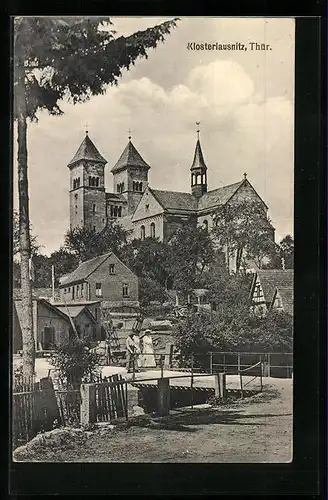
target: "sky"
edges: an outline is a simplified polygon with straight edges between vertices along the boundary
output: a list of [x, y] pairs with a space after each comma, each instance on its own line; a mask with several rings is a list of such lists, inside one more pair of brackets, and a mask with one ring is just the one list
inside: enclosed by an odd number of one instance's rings
[[[37, 235], [43, 253], [48, 254], [60, 247], [69, 226], [69, 170], [67, 166], [84, 138], [86, 125], [91, 139], [108, 162], [105, 168], [105, 184], [108, 191], [112, 191], [112, 175], [110, 171], [127, 144], [130, 128], [133, 142], [141, 155], [151, 167], [149, 174], [150, 187], [159, 189], [190, 192], [190, 172], [196, 141], [196, 122], [200, 121], [200, 139], [208, 171], [208, 190], [240, 181], [246, 171], [248, 179], [269, 207], [269, 216], [276, 230], [276, 241], [293, 232], [294, 129], [294, 20], [290, 18], [182, 18], [163, 44], [148, 52], [148, 59], [138, 59], [130, 71], [125, 71], [117, 88], [109, 87], [105, 95], [92, 97], [87, 103], [74, 105], [66, 102], [60, 103], [65, 115], [55, 117], [43, 112], [38, 113], [39, 121], [28, 126], [28, 152], [30, 215], [33, 234]], [[131, 34], [163, 22], [168, 18], [112, 17], [117, 36]], [[188, 43], [242, 43], [248, 51], [188, 50]], [[14, 208], [18, 207], [17, 184], [17, 143], [14, 131]], [[251, 50], [250, 42], [269, 44], [271, 51]]]

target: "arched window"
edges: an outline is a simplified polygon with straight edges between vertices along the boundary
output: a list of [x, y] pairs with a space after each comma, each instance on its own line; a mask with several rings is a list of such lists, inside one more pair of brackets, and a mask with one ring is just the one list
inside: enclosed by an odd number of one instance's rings
[[133, 181], [133, 191], [137, 190], [136, 189], [136, 183], [137, 182]]
[[93, 203], [93, 207], [92, 208], [94, 214], [96, 211], [96, 205], [97, 204]]
[[122, 206], [118, 207], [118, 217], [121, 217], [122, 215], [122, 207], [120, 207]]
[[117, 217], [117, 206], [115, 206], [114, 209], [114, 217]]
[[114, 208], [111, 204], [110, 209], [110, 214], [112, 218], [114, 215]]
[[90, 175], [89, 177], [89, 186], [93, 185], [92, 184], [92, 179]]
[[151, 238], [155, 238], [155, 224], [153, 221], [150, 225], [150, 230]]
[[121, 192], [125, 191], [124, 190], [124, 182], [122, 182], [121, 185]]
[[140, 229], [140, 232], [141, 240], [144, 240], [145, 238], [145, 226], [142, 225]]
[[139, 183], [140, 191], [141, 193], [142, 191], [142, 182]]
[[99, 187], [99, 180], [98, 176], [95, 180], [95, 183], [96, 187]]
[[208, 231], [208, 220], [204, 219], [206, 220], [203, 221], [204, 229]]

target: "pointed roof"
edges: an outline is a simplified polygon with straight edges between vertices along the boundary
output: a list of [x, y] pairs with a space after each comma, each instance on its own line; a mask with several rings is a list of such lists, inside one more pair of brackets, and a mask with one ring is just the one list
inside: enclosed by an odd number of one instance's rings
[[133, 144], [130, 139], [123, 152], [117, 162], [111, 170], [112, 173], [118, 172], [120, 170], [129, 166], [134, 166], [146, 168], [147, 170], [151, 168], [143, 159]]
[[89, 276], [113, 253], [111, 252], [101, 255], [87, 261], [82, 262], [74, 271], [67, 275], [63, 277], [60, 283], [60, 288], [62, 288], [76, 282], [83, 281]]
[[87, 160], [96, 161], [105, 164], [108, 162], [99, 152], [94, 144], [89, 137], [87, 132], [86, 135], [76, 153], [73, 158], [68, 165], [68, 167], [72, 166], [72, 165], [81, 160]]
[[294, 274], [294, 269], [279, 270], [281, 269], [267, 270], [262, 270], [257, 271], [254, 277], [251, 290], [251, 295], [253, 294], [255, 287], [257, 281], [259, 280], [261, 284], [264, 296], [265, 302], [270, 304], [274, 295], [274, 293], [277, 287], [279, 291], [284, 288], [293, 288]]
[[206, 170], [207, 168], [206, 164], [205, 163], [199, 138], [197, 140], [194, 156], [193, 162], [190, 170], [201, 168]]

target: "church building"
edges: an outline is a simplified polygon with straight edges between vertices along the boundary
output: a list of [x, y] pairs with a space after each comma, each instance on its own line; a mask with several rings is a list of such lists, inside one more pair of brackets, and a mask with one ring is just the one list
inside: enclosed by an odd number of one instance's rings
[[[232, 184], [208, 190], [208, 170], [202, 150], [198, 131], [198, 135], [192, 163], [190, 169], [190, 192], [182, 192], [158, 190], [149, 186], [148, 174], [151, 167], [142, 157], [132, 142], [130, 135], [127, 145], [116, 163], [112, 168], [114, 192], [107, 192], [104, 183], [104, 172], [107, 161], [100, 153], [87, 133], [75, 155], [68, 165], [70, 172], [70, 229], [82, 226], [100, 232], [110, 220], [119, 220], [123, 227], [131, 231], [131, 238], [143, 239], [147, 237], [157, 238], [161, 241], [167, 241], [180, 225], [192, 218], [197, 224], [209, 229], [213, 226], [213, 217], [218, 207], [246, 199], [259, 201], [265, 215], [269, 209], [244, 174], [242, 179]], [[270, 224], [267, 229], [274, 241], [274, 229]]]

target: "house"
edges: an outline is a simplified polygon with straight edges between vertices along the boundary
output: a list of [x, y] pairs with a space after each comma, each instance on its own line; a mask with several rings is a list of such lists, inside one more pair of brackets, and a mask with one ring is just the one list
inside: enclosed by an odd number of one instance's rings
[[138, 306], [138, 278], [126, 265], [117, 258], [113, 252], [110, 252], [81, 263], [74, 271], [60, 280], [60, 299], [65, 302], [79, 302], [82, 298], [90, 301], [95, 300], [108, 302], [111, 306], [124, 305], [131, 305]]
[[[118, 220], [125, 229], [130, 231], [131, 237], [142, 239], [149, 237], [157, 238], [161, 241], [167, 241], [180, 226], [191, 219], [194, 223], [206, 228], [213, 227], [213, 217], [219, 207], [245, 200], [256, 200], [262, 208], [265, 222], [268, 207], [247, 178], [246, 174], [238, 182], [208, 190], [208, 168], [205, 161], [200, 141], [198, 129], [197, 139], [189, 174], [190, 192], [166, 191], [155, 189], [149, 185], [148, 176], [151, 167], [142, 157], [132, 142], [130, 135], [127, 145], [112, 169], [114, 192], [107, 192], [105, 188], [105, 166], [107, 161], [99, 152], [87, 133], [73, 158], [68, 164], [70, 175], [69, 197], [70, 201], [70, 228], [85, 227], [98, 231], [104, 229], [110, 220]], [[267, 222], [267, 233], [274, 239], [274, 228]], [[191, 161], [192, 155], [186, 154], [186, 162]]]
[[[254, 274], [251, 286], [250, 292], [251, 310], [256, 313], [262, 315], [266, 314], [272, 307], [274, 298], [276, 297], [275, 304], [277, 304], [278, 298], [276, 293], [277, 289], [280, 293], [284, 293], [279, 291], [286, 289], [293, 289], [294, 274], [293, 269], [280, 270], [276, 269], [274, 270], [257, 270]], [[289, 293], [289, 294], [289, 301], [294, 296]], [[290, 303], [287, 307], [291, 310]]]
[[[103, 340], [102, 330], [100, 321], [98, 322], [100, 318], [100, 302], [89, 302], [85, 303], [74, 303], [68, 304], [56, 303], [55, 305], [57, 309], [68, 316], [73, 321], [80, 338], [88, 337], [90, 339], [97, 341]], [[92, 306], [95, 313], [91, 312]]]
[[282, 311], [293, 316], [293, 312], [294, 292], [293, 286], [288, 286], [284, 287], [276, 288], [271, 302], [269, 310]]
[[[139, 312], [139, 303], [138, 278], [124, 263], [119, 260], [113, 252], [109, 252], [84, 262], [70, 274], [62, 278], [59, 285], [61, 300], [64, 304], [68, 304], [79, 303], [83, 300], [100, 302], [101, 316], [101, 322], [106, 323], [111, 320], [114, 326], [122, 323], [127, 330], [130, 330]], [[98, 322], [99, 318], [96, 317], [97, 311], [95, 311], [95, 316]]]
[[[34, 298], [32, 301], [33, 311], [33, 331], [35, 342], [35, 349], [38, 351], [47, 350], [51, 350], [53, 346], [58, 346], [62, 343], [68, 341], [72, 330], [71, 322], [69, 317], [45, 299]], [[22, 309], [21, 300], [14, 300], [13, 315], [14, 318], [13, 325], [15, 329], [16, 319], [21, 324]], [[17, 318], [15, 315], [17, 312]]]

